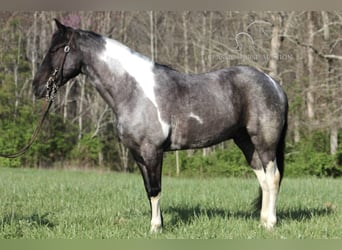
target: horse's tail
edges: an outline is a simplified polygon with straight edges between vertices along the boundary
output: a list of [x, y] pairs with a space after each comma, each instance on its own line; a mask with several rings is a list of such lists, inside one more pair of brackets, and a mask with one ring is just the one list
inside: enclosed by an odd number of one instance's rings
[[[284, 124], [279, 141], [277, 146], [276, 153], [277, 166], [280, 174], [280, 176], [279, 189], [284, 174], [284, 170], [285, 152], [285, 142], [288, 125], [288, 108], [286, 105], [285, 116], [285, 120]], [[259, 192], [258, 196], [253, 202], [254, 212], [259, 211], [261, 210], [262, 202], [262, 190], [260, 186], [259, 188]]]
[[277, 162], [277, 166], [280, 173], [280, 177], [279, 188], [284, 174], [284, 170], [285, 164], [284, 165], [285, 159], [285, 153], [286, 137], [288, 125], [288, 107], [286, 107], [285, 116], [285, 120], [283, 128], [280, 139], [277, 146], [276, 158]]

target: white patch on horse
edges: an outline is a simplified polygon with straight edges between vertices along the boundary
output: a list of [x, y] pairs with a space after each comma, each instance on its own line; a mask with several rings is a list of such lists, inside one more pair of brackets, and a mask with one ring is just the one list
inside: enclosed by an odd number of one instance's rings
[[280, 87], [279, 84], [276, 83], [274, 79], [270, 76], [268, 74], [264, 73], [273, 85], [275, 89], [276, 89], [279, 96], [279, 97], [283, 99], [283, 95]]
[[160, 111], [157, 104], [156, 99], [154, 88], [156, 84], [153, 71], [154, 64], [151, 60], [144, 56], [138, 53], [133, 51], [126, 46], [114, 40], [104, 37], [105, 42], [105, 49], [101, 55], [100, 59], [107, 63], [110, 68], [116, 73], [114, 74], [122, 75], [127, 72], [131, 76], [135, 79], [142, 89], [147, 98], [151, 101], [156, 108], [158, 116], [158, 119], [161, 125], [164, 136], [167, 137], [169, 133], [170, 125], [164, 122], [161, 117]]
[[268, 162], [266, 169], [254, 170], [259, 182], [262, 189], [262, 205], [260, 217], [262, 224], [268, 229], [272, 229], [276, 223], [277, 220], [276, 215], [276, 203], [279, 187], [280, 174], [277, 165], [276, 160]]
[[266, 175], [264, 169], [253, 169], [253, 170], [256, 175], [259, 182], [260, 186], [262, 190], [262, 204], [260, 217], [262, 224], [266, 226], [267, 222], [268, 215], [269, 191], [268, 186], [266, 180]]
[[190, 118], [194, 118], [196, 120], [201, 124], [203, 124], [203, 120], [197, 115], [195, 115], [192, 111], [189, 115]]
[[161, 214], [160, 207], [160, 192], [156, 197], [152, 197], [150, 198], [151, 204], [152, 214], [151, 223], [151, 227], [150, 232], [157, 232], [161, 230], [162, 226]]
[[280, 177], [279, 169], [278, 171], [276, 160], [269, 162], [266, 167], [266, 182], [268, 186], [269, 193], [268, 210], [268, 215], [267, 219], [266, 228], [271, 229], [273, 228], [276, 223], [277, 220], [276, 215], [276, 202], [278, 194]]

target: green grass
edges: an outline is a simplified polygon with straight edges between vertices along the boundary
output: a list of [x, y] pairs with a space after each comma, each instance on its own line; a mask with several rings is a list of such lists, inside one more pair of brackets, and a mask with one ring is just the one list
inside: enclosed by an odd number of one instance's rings
[[342, 194], [342, 179], [319, 179], [315, 178], [295, 179], [284, 178], [278, 204], [278, 223], [276, 229], [270, 232], [260, 227], [258, 216], [252, 213], [250, 204], [257, 194], [257, 179], [221, 178], [204, 179], [163, 177], [162, 209], [164, 218], [164, 228], [162, 234], [149, 234], [150, 212], [141, 176], [133, 174], [128, 174], [74, 171], [0, 168], [0, 238], [23, 238], [46, 239], [50, 238], [85, 239], [95, 239], [110, 238], [119, 239], [142, 238], [165, 239], [163, 238], [206, 239], [216, 238], [221, 239], [262, 239], [335, 238], [342, 238]]

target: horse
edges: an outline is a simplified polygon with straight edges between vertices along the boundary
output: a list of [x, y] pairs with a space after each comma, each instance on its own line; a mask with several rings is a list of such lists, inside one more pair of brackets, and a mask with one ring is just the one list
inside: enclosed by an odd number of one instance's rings
[[163, 221], [160, 205], [163, 153], [169, 151], [204, 148], [231, 139], [242, 151], [247, 161], [256, 175], [259, 183], [259, 204], [261, 225], [270, 230], [276, 225], [276, 202], [284, 170], [284, 152], [287, 123], [288, 104], [287, 97], [281, 86], [267, 74], [248, 66], [236, 66], [199, 74], [185, 74], [165, 65], [159, 64], [131, 49], [118, 41], [91, 31], [76, 29], [64, 25], [55, 19], [56, 31], [52, 36], [50, 46], [33, 79], [33, 92], [37, 98], [42, 98], [48, 91], [43, 82], [53, 73], [59, 88], [79, 74], [84, 74], [89, 78], [91, 83], [110, 107], [115, 115], [118, 138], [130, 151], [141, 172], [151, 211], [150, 232], [158, 232], [162, 231]]

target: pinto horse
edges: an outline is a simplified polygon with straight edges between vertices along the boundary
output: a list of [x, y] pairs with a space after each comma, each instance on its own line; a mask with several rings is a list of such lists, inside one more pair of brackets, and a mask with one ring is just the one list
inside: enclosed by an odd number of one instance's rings
[[47, 91], [44, 83], [54, 71], [61, 71], [56, 75], [59, 88], [71, 79], [81, 73], [89, 77], [91, 83], [111, 108], [116, 117], [118, 135], [123, 144], [128, 147], [140, 169], [151, 208], [151, 232], [161, 231], [162, 227], [162, 216], [160, 206], [163, 153], [167, 151], [207, 147], [232, 138], [242, 152], [255, 173], [260, 184], [259, 200], [261, 211], [260, 216], [262, 224], [270, 230], [276, 223], [276, 201], [284, 169], [284, 152], [287, 123], [288, 102], [287, 97], [279, 84], [268, 75], [252, 67], [238, 66], [201, 74], [185, 74], [163, 65], [154, 62], [117, 41], [93, 32], [66, 27], [55, 19], [57, 30], [53, 35], [49, 49], [33, 80], [33, 89], [37, 98], [44, 97]]

